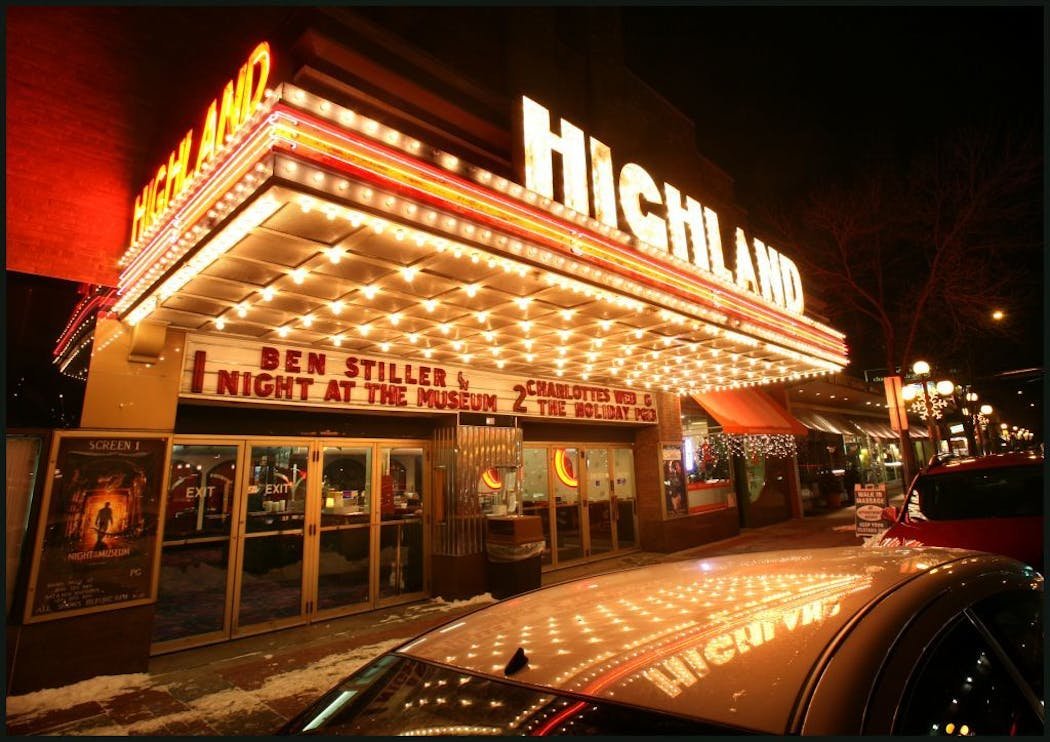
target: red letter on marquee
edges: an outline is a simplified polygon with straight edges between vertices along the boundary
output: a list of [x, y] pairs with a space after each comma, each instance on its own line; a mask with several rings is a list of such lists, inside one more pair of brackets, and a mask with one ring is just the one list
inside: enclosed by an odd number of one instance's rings
[[275, 348], [264, 346], [261, 350], [260, 369], [265, 370], [274, 370], [278, 368], [280, 356], [279, 351]]

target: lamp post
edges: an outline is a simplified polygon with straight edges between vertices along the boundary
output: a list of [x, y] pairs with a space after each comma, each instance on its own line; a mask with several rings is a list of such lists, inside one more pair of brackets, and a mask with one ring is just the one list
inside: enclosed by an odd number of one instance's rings
[[993, 406], [986, 404], [982, 404], [979, 410], [979, 414], [975, 416], [974, 420], [975, 424], [975, 429], [978, 441], [978, 445], [982, 454], [988, 454], [984, 439], [985, 435], [983, 429], [984, 425], [981, 421], [982, 416], [986, 419], [992, 415], [993, 411]]
[[[940, 437], [939, 428], [936, 421], [941, 415], [941, 409], [945, 406], [947, 398], [952, 396], [955, 390], [955, 384], [948, 380], [938, 381], [934, 386], [934, 393], [932, 397], [929, 386], [930, 366], [927, 362], [921, 360], [914, 363], [912, 369], [914, 373], [919, 379], [922, 392], [922, 402], [918, 411], [926, 422], [929, 437], [933, 445], [935, 455], [940, 449]], [[918, 394], [913, 385], [903, 391], [902, 397], [907, 401], [913, 401]]]

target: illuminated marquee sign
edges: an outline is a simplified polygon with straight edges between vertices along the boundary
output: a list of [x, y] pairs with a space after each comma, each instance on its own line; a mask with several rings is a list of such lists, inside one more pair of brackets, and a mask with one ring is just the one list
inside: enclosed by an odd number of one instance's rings
[[797, 314], [803, 314], [804, 300], [800, 275], [793, 261], [755, 238], [750, 245], [742, 228], [735, 229], [735, 273], [726, 266], [717, 213], [668, 183], [664, 182], [662, 190], [650, 174], [638, 164], [630, 162], [623, 165], [615, 178], [611, 149], [593, 136], [585, 139], [583, 131], [564, 119], [560, 119], [560, 134], [551, 130], [550, 113], [545, 107], [523, 96], [523, 128], [525, 187], [555, 200], [553, 161], [555, 152], [561, 156], [563, 204], [582, 215], [591, 215], [602, 224], [619, 230], [617, 205], [630, 231], [640, 240], [698, 268]]
[[331, 350], [298, 347], [211, 336], [192, 336], [187, 339], [179, 396], [215, 401], [364, 410], [495, 413], [547, 418], [632, 423], [654, 423], [658, 420], [652, 393], [587, 384], [486, 373], [469, 368]]
[[191, 153], [194, 148], [194, 129], [190, 130], [135, 198], [132, 219], [131, 244], [136, 243], [143, 233], [163, 215], [169, 205], [201, 171], [205, 164], [213, 158], [217, 149], [248, 120], [263, 100], [271, 64], [269, 43], [262, 42], [253, 50], [235, 78], [228, 81], [219, 97], [214, 99], [205, 114], [192, 170], [190, 169]]

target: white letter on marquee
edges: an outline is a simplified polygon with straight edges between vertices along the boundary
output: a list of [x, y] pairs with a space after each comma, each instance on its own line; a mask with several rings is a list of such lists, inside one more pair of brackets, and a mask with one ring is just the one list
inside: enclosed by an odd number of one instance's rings
[[756, 293], [760, 293], [745, 234], [741, 228], [736, 228], [736, 285]]
[[[709, 261], [707, 251], [707, 245], [704, 233], [703, 212], [701, 205], [690, 197], [686, 195], [686, 205], [682, 206], [680, 192], [669, 183], [664, 184], [667, 215], [673, 254], [686, 262], [690, 262], [689, 243], [692, 245], [692, 264], [709, 271]], [[689, 241], [686, 235], [686, 225], [688, 225]]]
[[641, 196], [651, 203], [662, 204], [660, 192], [651, 176], [640, 166], [634, 163], [628, 163], [621, 169], [619, 181], [620, 203], [627, 222], [634, 234], [648, 244], [658, 248], [667, 249], [667, 229], [665, 220], [653, 214], [644, 212], [641, 205]]
[[793, 261], [781, 254], [780, 261], [786, 308], [794, 313], [802, 314], [804, 310], [804, 299], [801, 279], [797, 268]]
[[550, 115], [546, 108], [523, 96], [523, 117], [525, 184], [527, 188], [551, 199], [555, 198], [553, 183], [553, 151], [562, 154], [563, 204], [583, 215], [589, 214], [589, 205], [585, 145], [583, 131], [562, 118], [560, 121], [561, 136], [550, 132]]
[[784, 283], [781, 273], [781, 256], [774, 248], [768, 247], [756, 237], [753, 242], [758, 270], [758, 274], [762, 295], [768, 300], [772, 301], [781, 306], [785, 306], [784, 293], [783, 287]]
[[618, 222], [616, 200], [616, 191], [613, 173], [613, 168], [610, 148], [600, 141], [591, 136], [590, 141], [591, 171], [591, 179], [594, 197], [594, 218], [600, 222], [613, 228], [618, 228]]
[[711, 270], [718, 277], [727, 281], [733, 281], [733, 275], [725, 266], [717, 214], [710, 208], [704, 207], [705, 224], [707, 232], [707, 238], [710, 257]]

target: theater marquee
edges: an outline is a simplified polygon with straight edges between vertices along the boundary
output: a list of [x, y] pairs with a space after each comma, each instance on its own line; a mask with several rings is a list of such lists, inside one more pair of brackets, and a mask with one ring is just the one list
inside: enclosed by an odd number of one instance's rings
[[187, 342], [180, 391], [181, 398], [345, 410], [490, 413], [554, 419], [633, 423], [656, 423], [656, 410], [652, 392], [542, 378], [501, 375], [464, 367], [410, 361], [394, 356], [377, 356], [211, 336], [189, 336]]

